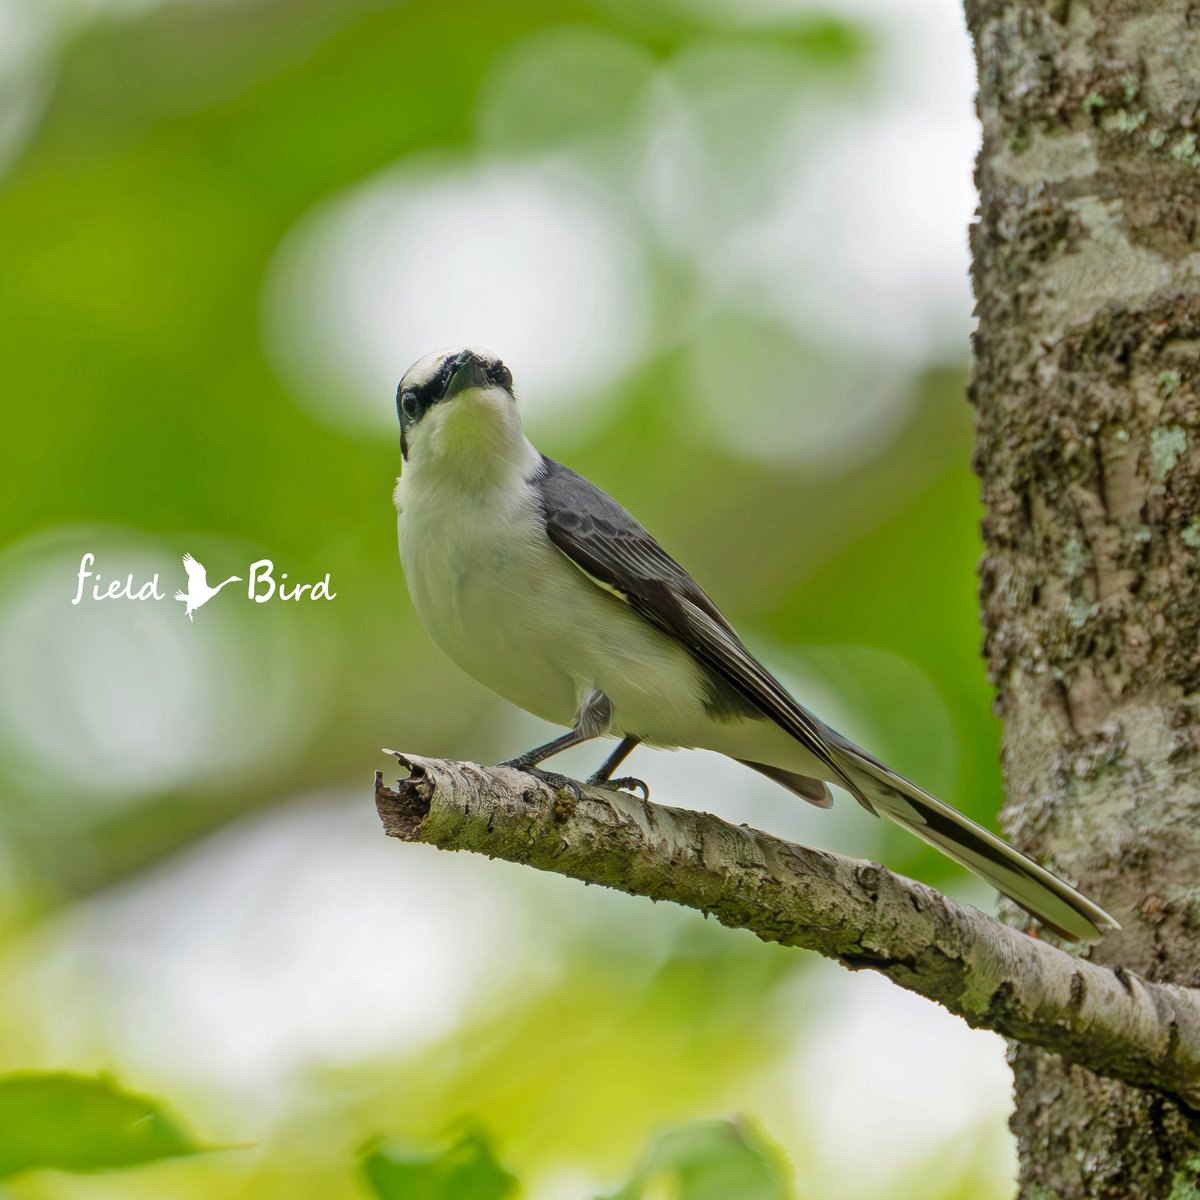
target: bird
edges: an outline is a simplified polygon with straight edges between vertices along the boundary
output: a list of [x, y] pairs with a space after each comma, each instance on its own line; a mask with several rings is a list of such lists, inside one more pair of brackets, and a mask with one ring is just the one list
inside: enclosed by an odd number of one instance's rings
[[206, 603], [229, 583], [241, 581], [241, 577], [231, 576], [215, 587], [208, 586], [205, 567], [190, 554], [185, 552], [182, 561], [188, 577], [188, 592], [176, 590], [175, 599], [186, 603], [185, 611], [189, 620], [194, 620], [193, 615], [194, 611]]
[[561, 783], [542, 763], [563, 750], [604, 736], [619, 742], [587, 784], [649, 791], [640, 780], [613, 775], [635, 747], [704, 748], [737, 760], [821, 809], [832, 805], [831, 784], [845, 790], [869, 813], [888, 817], [988, 882], [1059, 936], [1092, 943], [1119, 924], [1101, 907], [1032, 859], [857, 746], [806, 709], [747, 648], [729, 621], [690, 575], [625, 508], [584, 477], [539, 452], [524, 435], [510, 371], [495, 354], [471, 345], [427, 354], [405, 372], [396, 391], [402, 468], [394, 491], [401, 565], [415, 611], [436, 644], [463, 670], [514, 704], [567, 732], [500, 764]]

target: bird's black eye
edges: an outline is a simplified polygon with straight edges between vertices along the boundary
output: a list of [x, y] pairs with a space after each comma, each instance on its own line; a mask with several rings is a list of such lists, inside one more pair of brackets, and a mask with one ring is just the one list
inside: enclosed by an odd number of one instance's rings
[[497, 386], [507, 389], [511, 387], [512, 381], [512, 375], [508, 368], [501, 362], [497, 361], [485, 368], [485, 375], [489, 382]]
[[416, 416], [418, 405], [416, 394], [412, 391], [405, 390], [401, 396], [401, 408], [405, 416], [412, 418]]

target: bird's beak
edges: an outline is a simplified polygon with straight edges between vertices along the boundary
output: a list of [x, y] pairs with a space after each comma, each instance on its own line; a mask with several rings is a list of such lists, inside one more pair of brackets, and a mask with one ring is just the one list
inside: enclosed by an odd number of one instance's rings
[[490, 386], [485, 374], [485, 365], [475, 354], [464, 354], [452, 371], [443, 398], [448, 399], [469, 388]]

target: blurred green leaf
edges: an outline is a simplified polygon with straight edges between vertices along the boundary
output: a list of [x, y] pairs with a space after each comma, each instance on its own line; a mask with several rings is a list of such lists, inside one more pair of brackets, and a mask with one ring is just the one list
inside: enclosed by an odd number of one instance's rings
[[385, 1143], [368, 1147], [362, 1162], [365, 1175], [375, 1194], [383, 1200], [501, 1200], [515, 1193], [516, 1181], [497, 1161], [485, 1136], [477, 1131], [470, 1131], [440, 1153], [422, 1154], [395, 1148]]
[[84, 1171], [133, 1166], [165, 1158], [203, 1153], [207, 1148], [196, 1143], [155, 1100], [123, 1091], [110, 1079], [59, 1073], [21, 1072], [0, 1078], [0, 1178], [37, 1168]]
[[860, 22], [828, 14], [814, 14], [806, 19], [798, 21], [790, 31], [783, 32], [778, 41], [809, 62], [820, 65], [845, 66], [857, 65], [864, 62], [873, 48], [872, 31]]
[[694, 1123], [666, 1131], [658, 1136], [630, 1181], [617, 1192], [599, 1200], [710, 1200], [793, 1200], [795, 1195], [782, 1154], [741, 1121], [709, 1121]]

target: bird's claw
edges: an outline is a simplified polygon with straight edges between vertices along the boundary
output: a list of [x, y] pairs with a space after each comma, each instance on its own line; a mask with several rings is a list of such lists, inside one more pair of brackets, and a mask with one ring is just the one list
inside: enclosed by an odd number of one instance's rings
[[582, 800], [582, 790], [579, 782], [565, 775], [543, 769], [534, 765], [529, 764], [518, 758], [502, 762], [498, 765], [511, 768], [532, 776], [558, 790], [566, 789], [572, 792], [577, 802]]
[[496, 766], [511, 768], [526, 773], [530, 773], [535, 766], [535, 762], [531, 761], [523, 756], [519, 756], [506, 760], [500, 761]]
[[648, 801], [650, 794], [648, 786], [643, 780], [635, 777], [628, 776], [611, 779], [604, 779], [593, 777], [587, 781], [590, 786], [596, 786], [616, 790], [633, 791], [640, 788], [642, 799]]

